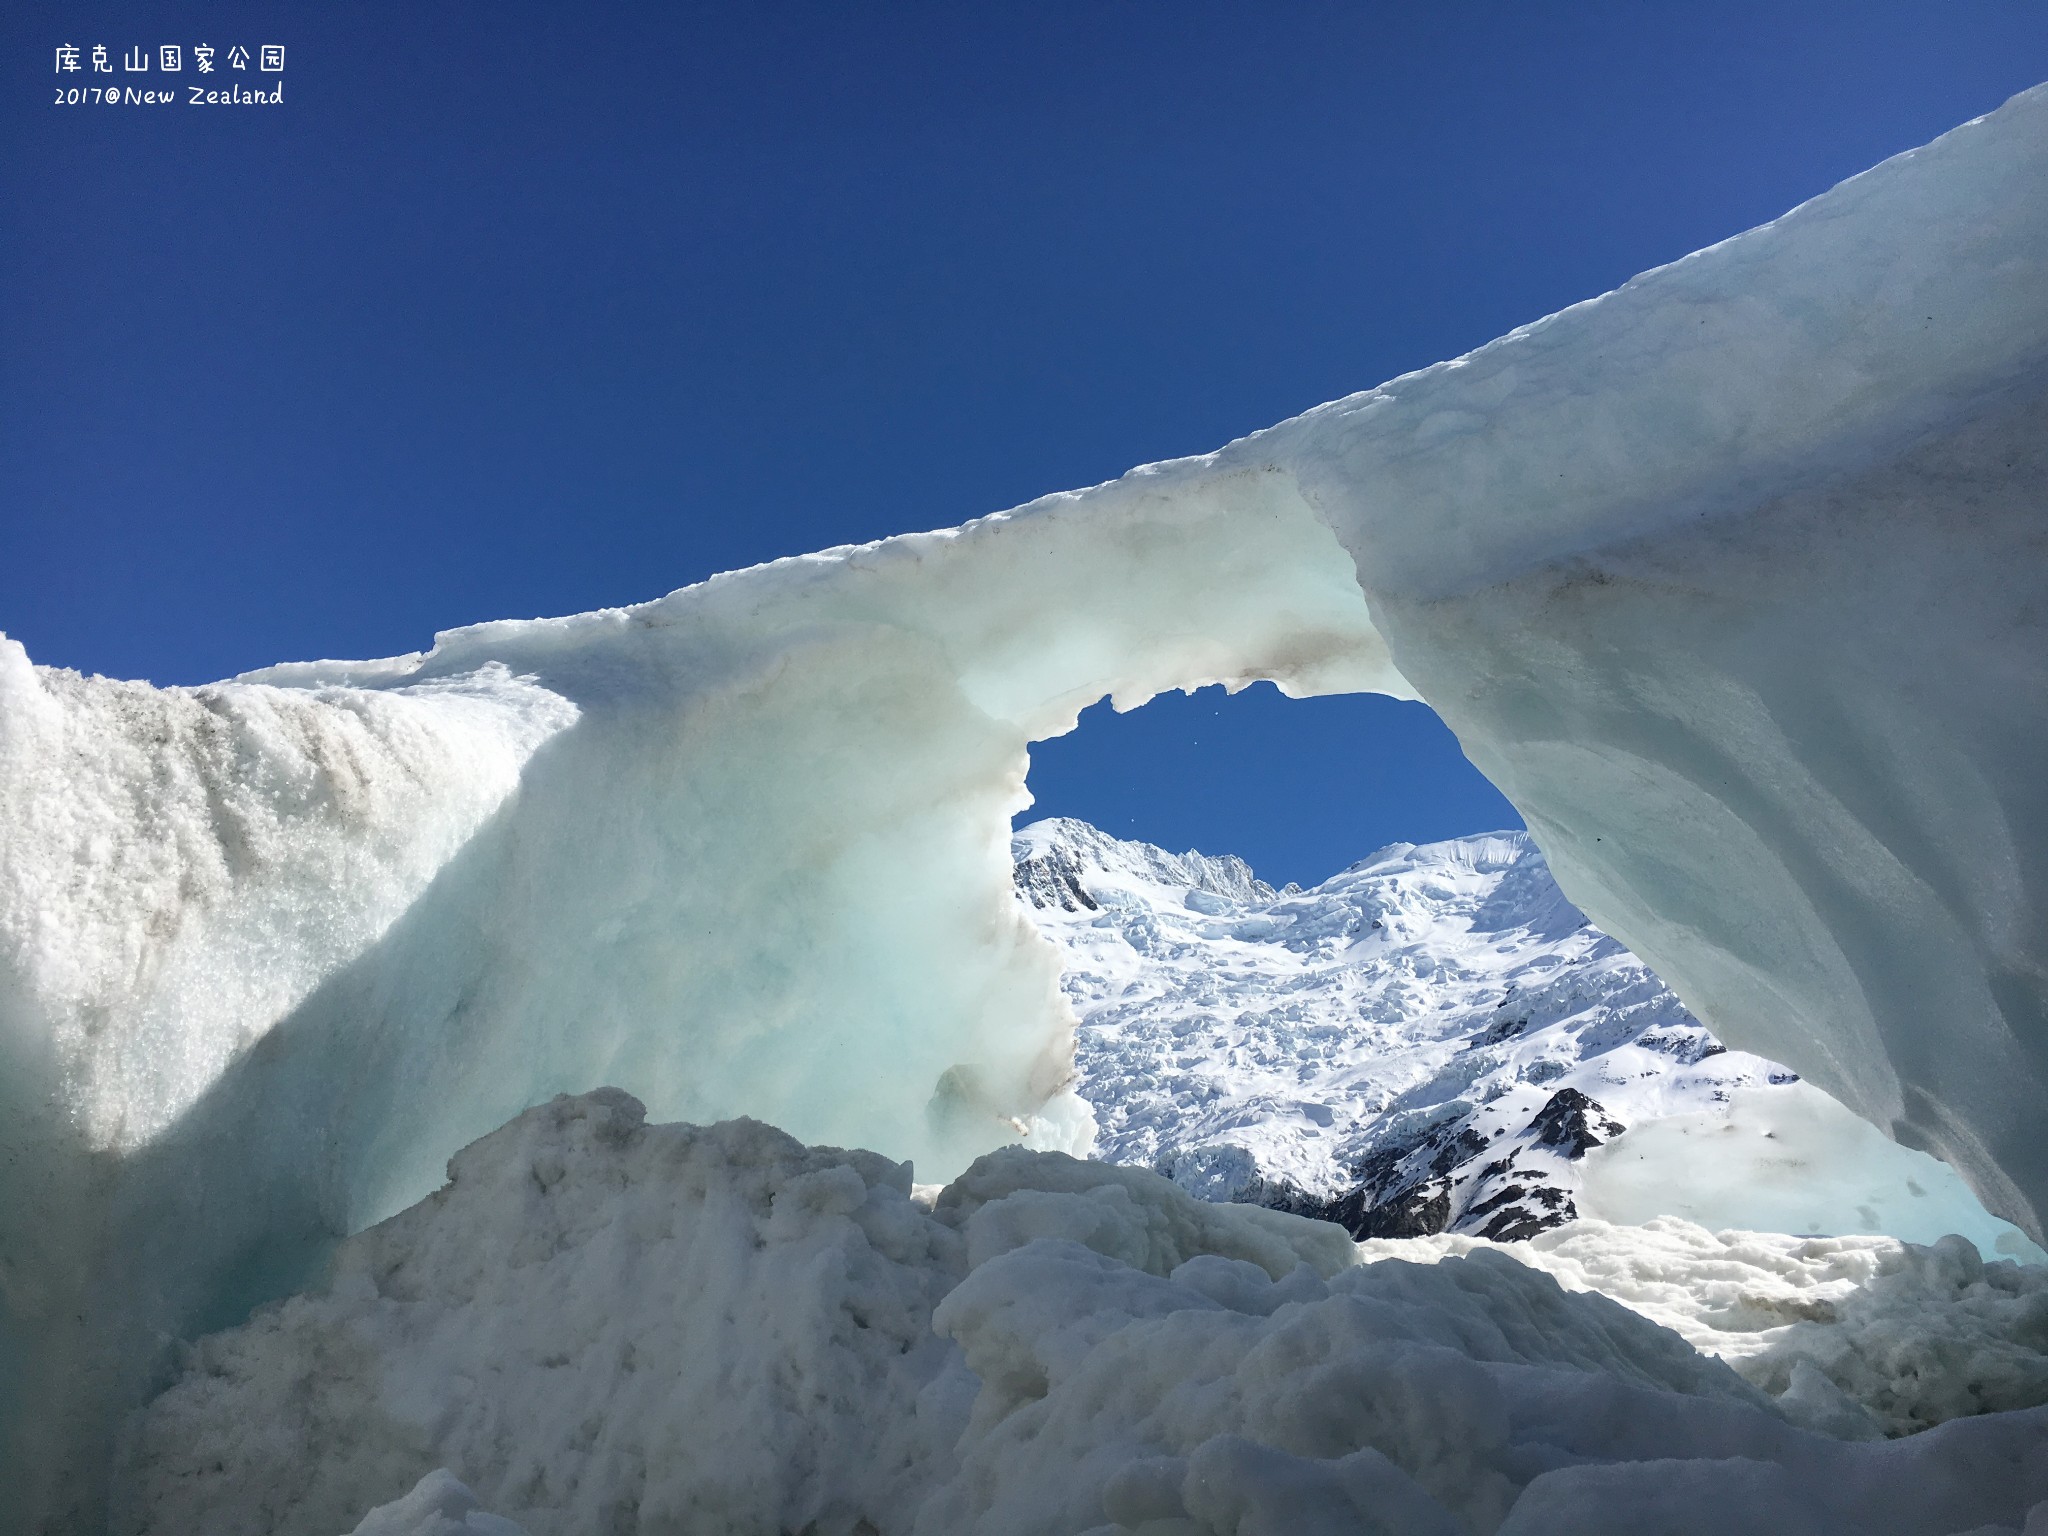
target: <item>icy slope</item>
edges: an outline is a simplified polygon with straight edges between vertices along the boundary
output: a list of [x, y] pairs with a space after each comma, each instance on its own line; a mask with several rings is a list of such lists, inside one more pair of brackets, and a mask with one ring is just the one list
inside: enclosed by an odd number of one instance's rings
[[[458, 1155], [443, 1191], [342, 1247], [332, 1284], [201, 1342], [133, 1429], [116, 1499], [115, 1536], [329, 1536], [392, 1500], [361, 1530], [437, 1536], [502, 1531], [477, 1505], [537, 1536], [609, 1531], [909, 1536], [1379, 1532], [1387, 1536], [1863, 1531], [1930, 1536], [2018, 1524], [2048, 1496], [2048, 1409], [2048, 1341], [2040, 1326], [2048, 1269], [1977, 1263], [1967, 1244], [1912, 1250], [1886, 1240], [1718, 1239], [1678, 1221], [1642, 1233], [1589, 1222], [1516, 1247], [1566, 1283], [1469, 1238], [1374, 1245], [1367, 1264], [1338, 1228], [1254, 1207], [1202, 1203], [1155, 1174], [1012, 1149], [988, 1156], [926, 1206], [911, 1199], [908, 1168], [868, 1153], [806, 1147], [759, 1123], [652, 1126], [628, 1096], [608, 1090], [539, 1107]], [[1595, 1292], [1622, 1287], [1741, 1360], [1756, 1386], [1659, 1325]], [[1881, 1414], [1928, 1431], [1876, 1439]]]
[[1951, 1169], [1885, 1139], [1774, 1064], [1721, 1047], [1644, 965], [1570, 906], [1528, 837], [1513, 832], [1382, 851], [1309, 890], [1273, 891], [1238, 858], [1176, 855], [1062, 818], [1024, 827], [1012, 841], [1017, 892], [1066, 958], [1061, 985], [1078, 1018], [1076, 1093], [1095, 1109], [1098, 1157], [1154, 1167], [1204, 1198], [1250, 1200], [1338, 1220], [1360, 1236], [1405, 1236], [1449, 1230], [1514, 1241], [1588, 1213], [1636, 1222], [1671, 1213], [1721, 1226], [1814, 1232], [1882, 1232], [1924, 1243], [1960, 1231], [1991, 1255], [2041, 1256], [2014, 1228], [1987, 1215]]

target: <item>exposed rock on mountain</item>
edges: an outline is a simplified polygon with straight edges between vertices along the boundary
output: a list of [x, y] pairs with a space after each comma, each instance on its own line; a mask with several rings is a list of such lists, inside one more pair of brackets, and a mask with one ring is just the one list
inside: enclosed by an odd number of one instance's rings
[[1731, 1089], [1792, 1084], [1796, 1075], [1758, 1057], [1725, 1050], [1646, 966], [1580, 914], [1556, 888], [1539, 850], [1520, 832], [1387, 848], [1309, 890], [1268, 886], [1239, 858], [1180, 854], [1117, 839], [1076, 820], [1052, 819], [1024, 829], [1014, 841], [1017, 892], [1068, 957], [1064, 988], [1080, 1019], [1080, 1092], [1098, 1114], [1100, 1157], [1149, 1165], [1207, 1198], [1249, 1201], [1336, 1221], [1361, 1238], [1414, 1237], [1452, 1230], [1509, 1242], [1560, 1226], [1579, 1214], [1580, 1159], [1634, 1123], [1724, 1105]]

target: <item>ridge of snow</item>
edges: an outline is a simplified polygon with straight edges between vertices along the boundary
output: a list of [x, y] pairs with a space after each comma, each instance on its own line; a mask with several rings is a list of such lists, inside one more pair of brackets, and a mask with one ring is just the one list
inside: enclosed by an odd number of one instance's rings
[[[1781, 1536], [1837, 1529], [1931, 1536], [2026, 1523], [2048, 1488], [2048, 1363], [2038, 1331], [2048, 1269], [1979, 1261], [1968, 1244], [1710, 1234], [1679, 1220], [1634, 1229], [1587, 1221], [1508, 1251], [1462, 1236], [1354, 1246], [1338, 1228], [1251, 1206], [1206, 1204], [1156, 1174], [1011, 1147], [986, 1155], [926, 1205], [903, 1165], [869, 1152], [806, 1146], [760, 1122], [652, 1125], [631, 1095], [603, 1089], [542, 1104], [456, 1154], [444, 1188], [341, 1247], [329, 1282], [197, 1342], [125, 1440], [110, 1535], [331, 1536], [374, 1505], [358, 1536], [581, 1536], [617, 1530], [901, 1536], [1139, 1536], [1338, 1532], [1544, 1536], [1722, 1530]], [[1666, 1519], [1677, 1496], [1712, 1511], [1709, 1524]]]

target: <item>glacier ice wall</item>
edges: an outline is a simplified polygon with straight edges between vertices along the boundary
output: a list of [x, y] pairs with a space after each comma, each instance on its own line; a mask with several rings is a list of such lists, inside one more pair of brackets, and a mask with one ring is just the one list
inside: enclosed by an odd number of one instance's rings
[[2048, 94], [2041, 88], [1786, 215], [1445, 365], [1315, 412], [1279, 430], [1305, 495], [1340, 529], [1398, 665], [1520, 810], [1571, 899], [1655, 968], [1724, 1041], [1789, 1064], [1877, 1124], [1958, 1166], [1994, 1210], [2040, 1235], [2048, 1195], [2048, 622]]
[[1164, 688], [1271, 678], [1293, 692], [1375, 689], [1427, 698], [1521, 810], [1572, 900], [1654, 966], [1722, 1039], [1790, 1064], [1902, 1139], [1938, 1151], [2037, 1236], [2048, 1200], [2047, 643], [2038, 582], [2048, 544], [2048, 93], [2037, 91], [1784, 217], [1482, 349], [1197, 458], [963, 526], [733, 573], [638, 608], [462, 630], [388, 663], [294, 665], [211, 689], [158, 691], [0, 662], [0, 1032], [10, 1170], [0, 1188], [12, 1457], [57, 1503], [89, 1501], [105, 1406], [143, 1390], [160, 1337], [213, 1325], [288, 1287], [332, 1239], [430, 1189], [451, 1150], [550, 1092], [625, 1082], [664, 1116], [765, 1115], [809, 1140], [875, 1144], [941, 1173], [1006, 1135], [1083, 1140], [1053, 957], [1008, 900], [1007, 816], [1024, 803], [1026, 748], [1105, 694], [1128, 706]]
[[707, 1120], [746, 1110], [821, 1142], [880, 1145], [940, 1176], [1029, 1130], [1044, 1144], [1085, 1144], [1088, 1113], [1069, 1093], [1072, 1021], [1057, 997], [1057, 959], [1009, 897], [1008, 821], [1024, 796], [1027, 742], [1062, 731], [1105, 693], [1132, 704], [1165, 687], [1271, 679], [1292, 691], [1405, 687], [1387, 663], [1342, 547], [1278, 473], [1172, 466], [968, 526], [739, 572], [637, 608], [447, 633], [429, 653], [376, 663], [292, 665], [214, 688], [158, 690], [33, 667], [10, 645], [0, 711], [0, 1013], [14, 1163], [4, 1186], [10, 1456], [68, 1510], [56, 1523], [88, 1528], [107, 1407], [146, 1391], [164, 1339], [216, 1325], [301, 1281], [329, 1244], [435, 1187], [450, 1151], [553, 1092], [628, 1081], [663, 1114]]

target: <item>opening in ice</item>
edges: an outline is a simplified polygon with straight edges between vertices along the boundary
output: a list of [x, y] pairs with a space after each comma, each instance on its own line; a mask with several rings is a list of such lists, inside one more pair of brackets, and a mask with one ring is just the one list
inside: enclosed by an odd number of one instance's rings
[[1673, 1215], [1708, 1228], [1889, 1236], [1926, 1244], [1959, 1232], [1990, 1258], [2043, 1256], [2015, 1228], [1988, 1215], [1951, 1168], [1891, 1141], [1782, 1064], [1724, 1046], [1646, 964], [1591, 924], [1558, 889], [1542, 853], [1520, 829], [1485, 831], [1502, 802], [1424, 705], [1359, 694], [1296, 701], [1260, 686], [1163, 695], [1124, 715], [1092, 707], [1071, 734], [1032, 745], [1032, 804], [1011, 840], [1019, 901], [1060, 952], [1063, 994], [1077, 1017], [1075, 1094], [1094, 1116], [1095, 1156], [1157, 1170], [1204, 1199], [1256, 1203], [1334, 1220], [1362, 1239], [1456, 1234], [1518, 1242], [1589, 1216], [1634, 1224]]
[[1368, 693], [1290, 699], [1269, 683], [1256, 683], [1231, 695], [1219, 687], [1163, 694], [1122, 715], [1105, 702], [1083, 712], [1073, 732], [1031, 744], [1028, 786], [1034, 801], [1018, 822], [1056, 817], [1076, 818], [1114, 836], [1177, 849], [1242, 856], [1270, 885], [1312, 885], [1377, 849], [1398, 842], [1423, 843], [1522, 826], [1518, 811], [1467, 761], [1450, 731], [1427, 705]]

